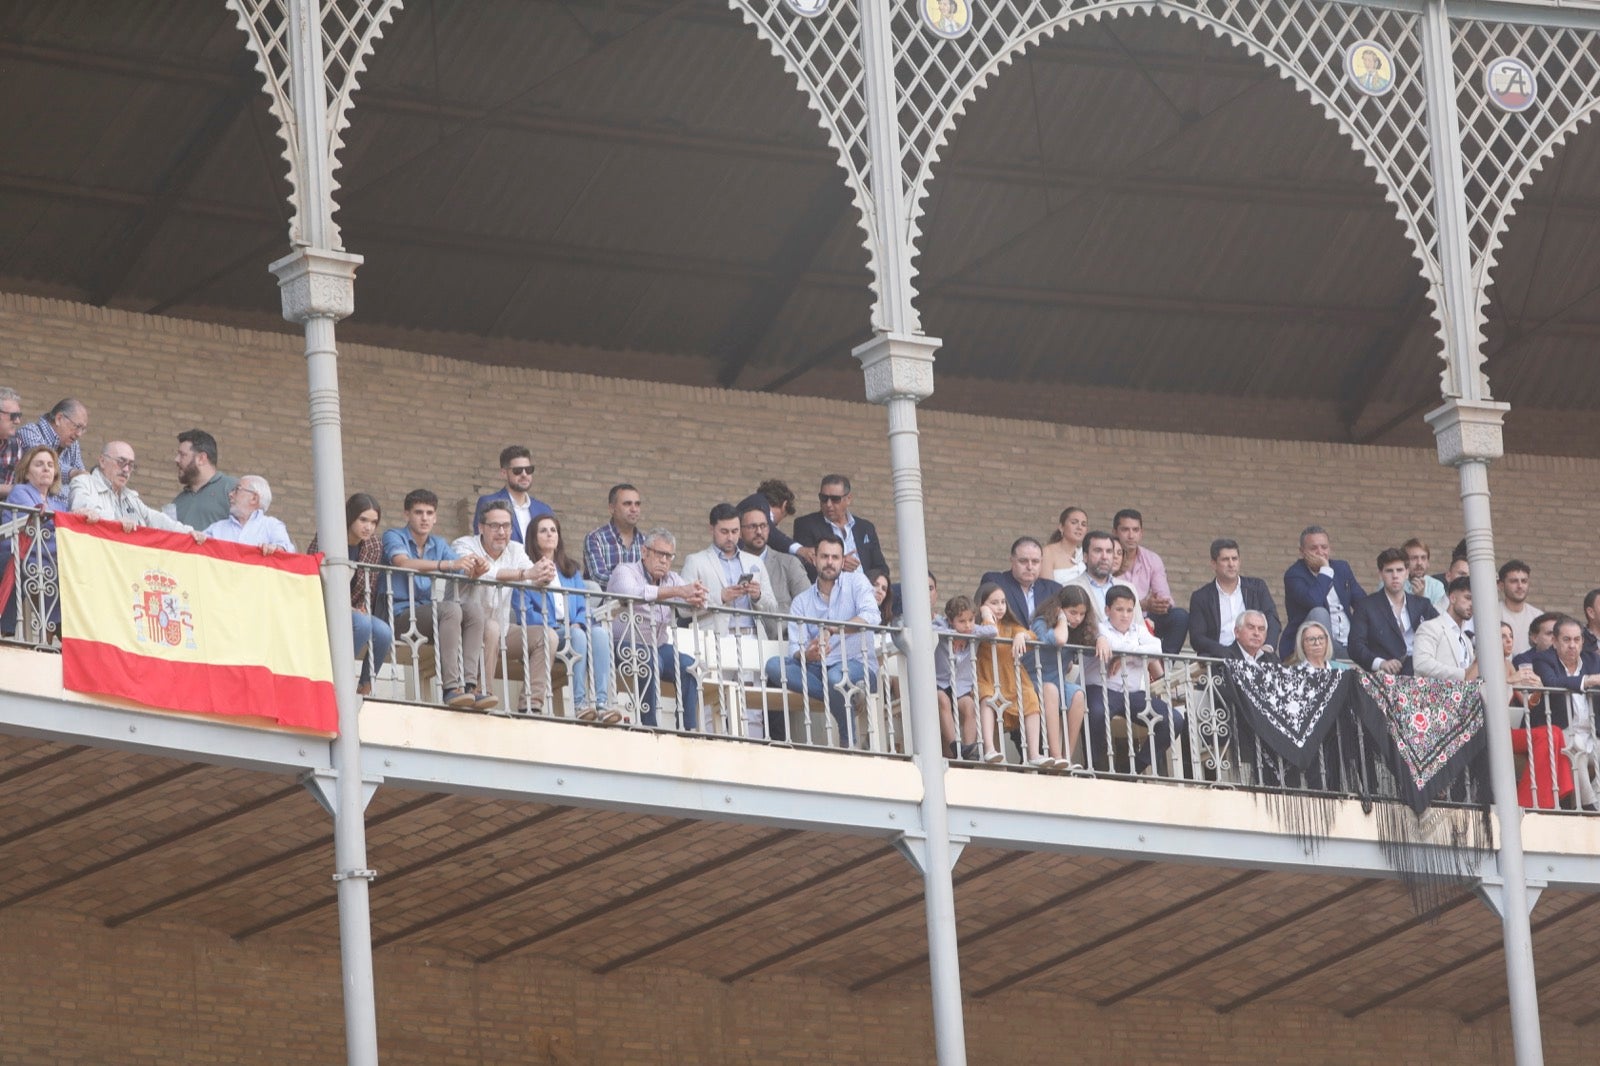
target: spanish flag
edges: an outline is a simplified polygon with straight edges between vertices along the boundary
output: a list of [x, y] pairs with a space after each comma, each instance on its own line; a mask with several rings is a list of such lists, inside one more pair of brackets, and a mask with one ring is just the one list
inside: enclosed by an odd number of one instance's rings
[[62, 608], [63, 683], [68, 690], [121, 697], [154, 707], [188, 712], [265, 717], [286, 726], [336, 733], [337, 717], [319, 569], [321, 556], [286, 553], [264, 555], [256, 548], [212, 539], [198, 546], [190, 535], [142, 528], [128, 534], [114, 521], [87, 522], [76, 515], [56, 514]]

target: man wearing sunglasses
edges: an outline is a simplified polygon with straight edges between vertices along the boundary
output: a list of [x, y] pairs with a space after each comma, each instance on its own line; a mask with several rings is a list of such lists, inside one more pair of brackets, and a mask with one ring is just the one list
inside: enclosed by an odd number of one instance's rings
[[501, 453], [499, 459], [501, 473], [505, 481], [505, 487], [496, 492], [480, 496], [474, 509], [474, 516], [483, 514], [486, 503], [496, 500], [503, 500], [511, 506], [513, 514], [512, 538], [519, 544], [525, 544], [525, 535], [537, 518], [554, 512], [547, 504], [531, 495], [530, 490], [535, 467], [530, 450], [525, 446], [513, 445], [505, 448]]
[[23, 418], [21, 396], [12, 389], [0, 387], [0, 499], [7, 499], [15, 476], [15, 468], [24, 451], [19, 434]]
[[58, 470], [63, 484], [88, 473], [84, 465], [79, 440], [88, 427], [89, 416], [85, 405], [76, 399], [67, 398], [61, 400], [45, 415], [35, 422], [23, 426], [17, 435], [24, 450], [36, 446], [48, 446], [58, 452]]
[[869, 521], [851, 512], [852, 488], [849, 478], [841, 474], [829, 474], [823, 478], [819, 492], [820, 511], [796, 518], [794, 528], [794, 539], [800, 546], [796, 553], [806, 565], [808, 575], [813, 581], [817, 576], [815, 547], [822, 536], [830, 533], [844, 543], [843, 571], [848, 572], [878, 569], [889, 570], [875, 526]]

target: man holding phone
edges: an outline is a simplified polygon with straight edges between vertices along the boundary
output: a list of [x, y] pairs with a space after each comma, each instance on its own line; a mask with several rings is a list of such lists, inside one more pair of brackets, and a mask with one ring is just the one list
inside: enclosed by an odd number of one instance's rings
[[[740, 525], [739, 514], [731, 504], [724, 502], [712, 507], [709, 517], [711, 546], [688, 556], [683, 565], [683, 577], [690, 582], [698, 581], [709, 590], [707, 608], [719, 606], [737, 611], [776, 612], [777, 604], [765, 566], [758, 557], [739, 549]], [[703, 610], [695, 613], [697, 623], [710, 625], [717, 634], [756, 633], [758, 620], [751, 615], [725, 611]]]

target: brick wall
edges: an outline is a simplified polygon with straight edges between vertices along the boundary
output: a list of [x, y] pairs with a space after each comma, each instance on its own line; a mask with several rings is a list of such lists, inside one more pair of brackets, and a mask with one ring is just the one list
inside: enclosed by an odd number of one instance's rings
[[[753, 979], [731, 985], [681, 972], [641, 968], [602, 979], [543, 957], [480, 966], [431, 949], [384, 949], [375, 956], [381, 1053], [385, 1063], [417, 1066], [802, 1063], [887, 1066], [932, 1062], [932, 1030], [927, 989], [913, 985], [855, 995], [823, 982], [791, 978]], [[7, 1007], [0, 1024], [0, 1063], [65, 1066], [144, 1062], [167, 1064], [262, 1063], [277, 1066], [344, 1061], [338, 953], [332, 944], [243, 943], [182, 924], [144, 924], [108, 931], [92, 918], [26, 907], [0, 915], [0, 985]], [[1391, 1066], [1402, 1063], [1472, 1066], [1511, 1061], [1509, 1029], [1503, 1013], [1468, 1026], [1449, 1014], [1379, 1009], [1354, 1020], [1313, 1008], [1273, 1002], [1222, 1016], [1196, 1004], [1147, 1000], [1104, 1010], [1068, 997], [1018, 993], [967, 1005], [969, 1061], [1017, 1066], [1078, 1062], [1087, 1066], [1174, 1063], [1214, 1066], [1291, 1062], [1324, 1066]], [[1593, 1061], [1583, 1030], [1546, 1019], [1543, 1028], [1547, 1062], [1555, 1066]]]
[[[878, 522], [892, 550], [894, 535], [884, 411], [871, 405], [481, 365], [394, 349], [347, 344], [341, 351], [347, 486], [376, 493], [394, 525], [405, 490], [428, 485], [441, 496], [444, 534], [464, 530], [472, 497], [499, 486], [496, 455], [506, 442], [528, 442], [539, 456], [534, 492], [557, 508], [571, 544], [605, 518], [605, 489], [620, 479], [637, 484], [645, 497], [647, 522], [665, 522], [690, 549], [704, 544], [706, 510], [717, 500], [737, 501], [766, 476], [784, 477], [806, 503], [824, 471], [844, 470], [856, 481], [856, 510]], [[1214, 536], [1233, 535], [1243, 546], [1246, 571], [1266, 577], [1277, 596], [1300, 529], [1313, 521], [1330, 527], [1336, 554], [1351, 561], [1364, 584], [1375, 587], [1375, 553], [1415, 533], [1432, 544], [1439, 570], [1462, 532], [1456, 477], [1426, 448], [1374, 447], [1105, 429], [924, 411], [921, 420], [931, 559], [946, 592], [969, 591], [981, 570], [1004, 565], [1006, 547], [1019, 533], [1048, 534], [1061, 507], [1077, 503], [1101, 526], [1122, 506], [1144, 511], [1147, 544], [1165, 557], [1179, 599], [1209, 576], [1206, 547]], [[276, 511], [302, 544], [312, 532], [304, 366], [298, 337], [0, 293], [0, 382], [19, 389], [31, 415], [70, 392], [91, 406], [90, 454], [112, 434], [133, 442], [144, 464], [134, 483], [155, 504], [177, 491], [170, 459], [176, 432], [196, 424], [216, 433], [228, 473], [262, 473], [274, 483]], [[1600, 460], [1512, 454], [1491, 469], [1499, 557], [1520, 556], [1534, 567], [1532, 600], [1541, 607], [1577, 609], [1584, 591], [1600, 582], [1592, 550], [1600, 513]]]

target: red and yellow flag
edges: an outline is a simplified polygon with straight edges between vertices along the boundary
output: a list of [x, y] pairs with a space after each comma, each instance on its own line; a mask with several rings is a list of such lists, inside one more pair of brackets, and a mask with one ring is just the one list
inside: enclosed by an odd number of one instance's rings
[[64, 686], [73, 691], [117, 696], [151, 706], [189, 712], [267, 717], [287, 726], [336, 733], [337, 717], [319, 569], [321, 556], [284, 553], [263, 556], [258, 548], [213, 540], [198, 546], [190, 535], [143, 528], [127, 534], [116, 522], [89, 523], [75, 515], [56, 515], [62, 607], [62, 650]]

